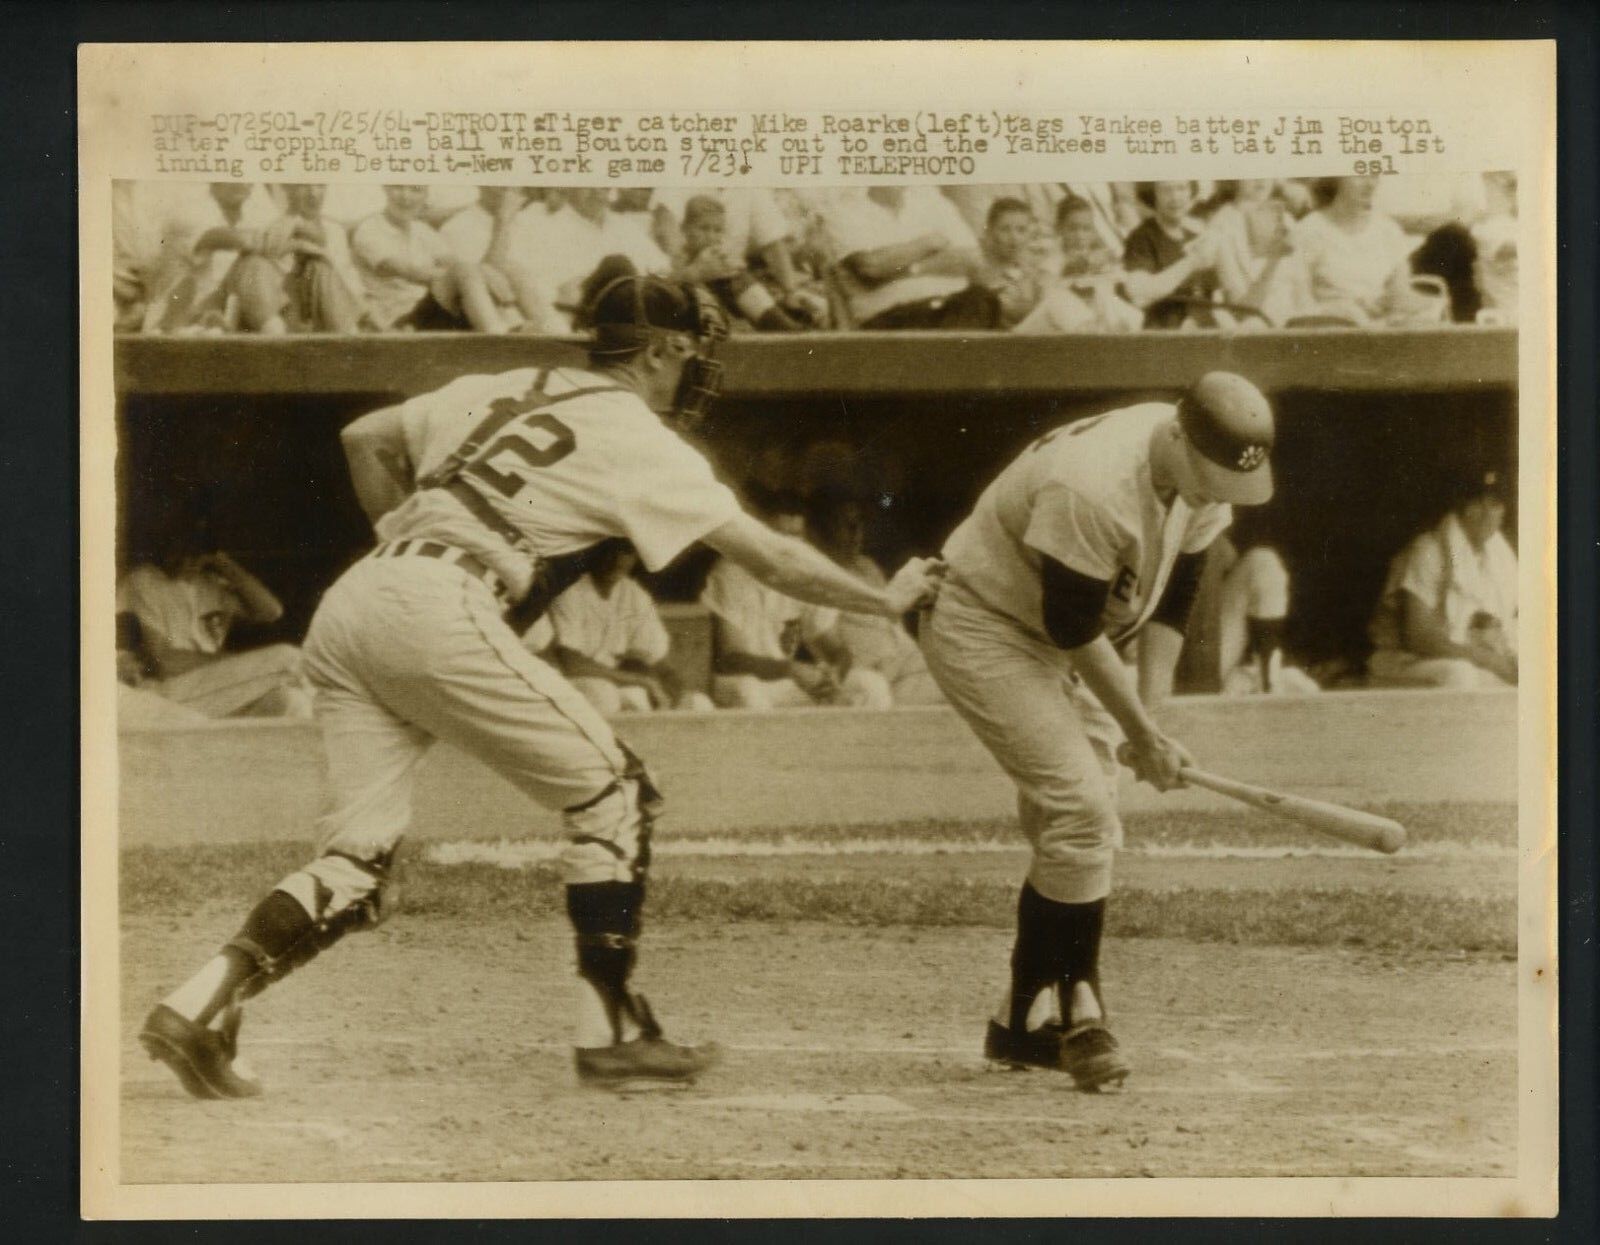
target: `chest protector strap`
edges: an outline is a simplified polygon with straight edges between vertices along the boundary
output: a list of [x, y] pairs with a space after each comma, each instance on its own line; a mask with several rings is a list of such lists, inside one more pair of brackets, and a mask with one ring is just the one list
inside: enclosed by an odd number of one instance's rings
[[520, 416], [537, 413], [575, 398], [601, 393], [625, 391], [623, 386], [612, 384], [580, 387], [552, 396], [544, 392], [550, 374], [548, 368], [540, 371], [527, 396], [495, 410], [493, 403], [489, 416], [478, 424], [457, 449], [437, 469], [418, 482], [421, 488], [438, 488], [449, 493], [483, 525], [506, 541], [513, 550], [529, 554], [534, 558], [534, 579], [528, 594], [512, 610], [509, 620], [514, 627], [526, 628], [539, 618], [558, 594], [588, 571], [587, 550], [555, 558], [544, 558], [532, 554], [525, 536], [493, 506], [488, 496], [463, 473], [487, 443], [504, 426]]

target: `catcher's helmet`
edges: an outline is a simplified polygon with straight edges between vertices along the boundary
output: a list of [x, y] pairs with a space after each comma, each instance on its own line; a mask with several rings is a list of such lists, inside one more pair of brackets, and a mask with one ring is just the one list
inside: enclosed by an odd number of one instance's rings
[[720, 388], [722, 365], [715, 357], [718, 344], [728, 333], [728, 321], [714, 295], [702, 286], [641, 274], [627, 274], [605, 284], [589, 305], [588, 318], [593, 336], [590, 352], [596, 359], [633, 354], [664, 332], [688, 334], [695, 340], [695, 355], [686, 362], [674, 401], [674, 413], [693, 422], [705, 415]]

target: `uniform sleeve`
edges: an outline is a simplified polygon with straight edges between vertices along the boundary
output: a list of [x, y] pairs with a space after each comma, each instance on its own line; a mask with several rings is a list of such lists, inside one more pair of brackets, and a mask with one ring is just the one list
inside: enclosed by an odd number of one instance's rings
[[840, 615], [836, 609], [803, 603], [799, 618], [801, 640], [809, 646], [819, 637], [827, 635], [834, 630], [839, 621]]
[[1080, 575], [1093, 579], [1111, 581], [1118, 567], [1120, 551], [1125, 542], [1122, 528], [1104, 506], [1059, 483], [1051, 483], [1041, 490], [1035, 500], [1022, 541], [1033, 550], [1048, 556]]
[[138, 618], [141, 628], [147, 632], [157, 629], [154, 619], [156, 614], [150, 594], [150, 568], [139, 566], [129, 571], [118, 584], [116, 595], [116, 609], [118, 613], [132, 613]]
[[670, 652], [670, 639], [653, 600], [643, 585], [635, 584], [633, 624], [628, 639], [627, 657], [652, 666], [666, 660]]
[[659, 424], [654, 435], [633, 439], [631, 456], [623, 465], [616, 483], [617, 519], [648, 570], [660, 570], [699, 539], [740, 514], [740, 505], [732, 492], [715, 477], [707, 460]]
[[1438, 608], [1445, 580], [1445, 565], [1440, 541], [1430, 532], [1418, 538], [1403, 552], [1394, 570], [1389, 592], [1405, 591], [1410, 593], [1430, 609]]
[[951, 246], [958, 249], [976, 249], [979, 244], [977, 238], [954, 203], [939, 191], [929, 188], [926, 193], [925, 203], [930, 224], [935, 232], [942, 234]]
[[869, 203], [845, 201], [831, 204], [825, 216], [827, 231], [839, 258], [892, 245], [901, 240], [889, 235], [878, 214], [873, 211]]
[[761, 250], [791, 235], [792, 228], [771, 190], [764, 188], [751, 188], [745, 192], [749, 198], [750, 223], [749, 242], [752, 249]]
[[750, 589], [755, 582], [752, 577], [725, 558], [720, 558], [711, 570], [701, 595], [701, 604], [712, 613], [738, 626], [748, 626], [751, 620], [749, 607]]
[[548, 614], [535, 621], [522, 637], [523, 644], [531, 653], [542, 653], [554, 643], [556, 638], [554, 629]]
[[351, 248], [359, 263], [374, 270], [385, 261], [394, 259], [399, 252], [398, 241], [393, 231], [387, 228], [382, 216], [372, 216], [361, 222], [356, 228], [351, 238]]
[[565, 648], [594, 659], [605, 661], [605, 655], [599, 653], [599, 638], [581, 599], [583, 581], [581, 580], [566, 591], [559, 595], [551, 605], [546, 615], [552, 630], [552, 640]]

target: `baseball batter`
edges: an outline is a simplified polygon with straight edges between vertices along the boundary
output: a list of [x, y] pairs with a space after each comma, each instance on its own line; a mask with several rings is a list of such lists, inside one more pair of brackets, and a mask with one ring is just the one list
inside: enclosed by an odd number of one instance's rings
[[255, 906], [232, 941], [149, 1014], [140, 1036], [149, 1054], [170, 1066], [190, 1094], [204, 1098], [254, 1096], [260, 1086], [235, 1066], [241, 1004], [339, 940], [383, 920], [393, 905], [393, 854], [410, 821], [414, 768], [435, 739], [444, 739], [485, 761], [536, 801], [563, 812], [566, 909], [575, 933], [579, 987], [575, 1068], [586, 1084], [688, 1081], [711, 1064], [716, 1048], [668, 1042], [644, 998], [630, 987], [660, 793], [643, 767], [583, 696], [520, 641], [518, 632], [586, 568], [586, 552], [609, 538], [627, 538], [648, 567], [658, 569], [700, 539], [782, 592], [829, 607], [896, 617], [932, 598], [943, 567], [914, 559], [882, 591], [862, 584], [802, 542], [779, 535], [745, 514], [702, 456], [668, 426], [693, 427], [714, 395], [720, 370], [712, 355], [726, 325], [712, 297], [699, 288], [636, 275], [612, 283], [596, 299], [589, 367], [463, 377], [436, 392], [360, 418], [342, 433], [356, 494], [375, 525], [380, 544], [332, 585], [316, 611], [304, 649], [327, 757], [329, 794], [318, 856], [285, 878]]
[[[1258, 389], [1239, 375], [1212, 372], [1175, 403], [1140, 404], [1057, 428], [1037, 440], [998, 476], [944, 546], [949, 578], [920, 630], [929, 669], [951, 702], [1017, 786], [1020, 823], [1034, 854], [1021, 894], [1010, 984], [986, 1033], [985, 1054], [1002, 1064], [1064, 1070], [1085, 1091], [1123, 1082], [1130, 1071], [1106, 1025], [1097, 962], [1115, 849], [1121, 839], [1116, 790], [1119, 739], [1137, 775], [1163, 791], [1181, 783], [1179, 768], [1193, 762], [1185, 748], [1162, 732], [1152, 716], [1168, 696], [1205, 549], [1230, 522], [1230, 505], [1259, 505], [1271, 496], [1272, 413]], [[1117, 648], [1139, 636], [1137, 683]]]

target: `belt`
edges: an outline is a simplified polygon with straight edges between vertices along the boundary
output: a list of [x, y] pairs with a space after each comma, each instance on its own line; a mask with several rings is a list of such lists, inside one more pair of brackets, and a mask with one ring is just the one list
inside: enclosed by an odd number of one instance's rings
[[459, 548], [436, 541], [415, 539], [406, 539], [379, 545], [369, 556], [374, 558], [419, 557], [433, 558], [455, 566], [483, 582], [502, 604], [509, 607], [513, 602], [510, 590], [501, 577], [477, 556]]

